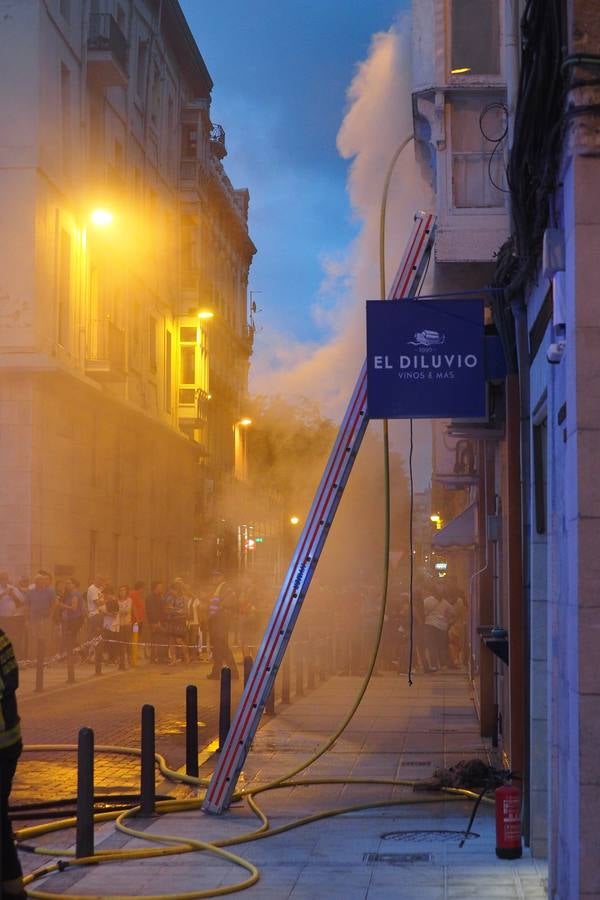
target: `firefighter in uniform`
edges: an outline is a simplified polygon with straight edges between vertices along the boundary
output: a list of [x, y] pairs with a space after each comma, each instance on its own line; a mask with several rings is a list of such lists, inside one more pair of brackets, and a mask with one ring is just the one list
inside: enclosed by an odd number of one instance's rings
[[21, 732], [16, 700], [16, 692], [18, 685], [18, 667], [10, 640], [0, 628], [0, 881], [1, 887], [0, 896], [5, 900], [25, 900], [26, 896], [23, 885], [22, 872], [16, 849], [8, 811], [8, 802], [18, 759], [22, 751]]

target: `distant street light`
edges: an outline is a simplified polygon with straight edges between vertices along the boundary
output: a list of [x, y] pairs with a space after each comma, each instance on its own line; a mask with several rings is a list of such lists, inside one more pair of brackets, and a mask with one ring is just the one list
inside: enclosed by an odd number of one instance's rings
[[90, 216], [91, 222], [98, 227], [106, 227], [112, 224], [114, 218], [112, 212], [104, 208], [98, 208], [93, 210]]
[[246, 417], [239, 420], [238, 425], [246, 427], [252, 425], [252, 419]]
[[292, 515], [289, 520], [290, 524], [294, 525], [294, 526], [299, 524], [300, 520], [298, 516]]
[[202, 309], [197, 314], [198, 319], [207, 320], [214, 318], [214, 312], [207, 309]]

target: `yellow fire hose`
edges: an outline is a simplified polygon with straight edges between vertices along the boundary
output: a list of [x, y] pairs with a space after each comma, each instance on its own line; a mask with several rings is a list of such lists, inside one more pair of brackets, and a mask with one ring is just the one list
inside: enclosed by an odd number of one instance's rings
[[[366, 778], [320, 778], [294, 780], [294, 776], [305, 770], [330, 749], [344, 731], [359, 707], [371, 679], [380, 645], [386, 611], [390, 540], [390, 507], [389, 446], [387, 421], [383, 422], [385, 511], [383, 580], [382, 599], [372, 657], [355, 702], [339, 728], [309, 759], [286, 774], [266, 784], [239, 791], [234, 795], [234, 801], [244, 799], [261, 824], [258, 828], [227, 839], [209, 842], [168, 834], [149, 834], [124, 823], [139, 811], [139, 805], [120, 812], [97, 813], [93, 816], [95, 824], [114, 820], [117, 830], [133, 838], [171, 845], [159, 848], [105, 851], [90, 857], [76, 859], [72, 851], [41, 846], [28, 849], [41, 855], [67, 857], [37, 870], [24, 878], [29, 896], [43, 900], [107, 900], [107, 893], [101, 896], [53, 893], [28, 887], [37, 879], [73, 866], [95, 865], [202, 851], [213, 854], [246, 870], [250, 876], [234, 885], [177, 894], [147, 895], [111, 895], [111, 900], [195, 900], [231, 894], [249, 888], [259, 880], [259, 871], [251, 862], [224, 848], [275, 836], [323, 819], [371, 808], [440, 802], [439, 794], [418, 798], [414, 796], [388, 800], [373, 801], [330, 809], [297, 819], [276, 828], [270, 828], [267, 816], [255, 800], [256, 795], [279, 788], [339, 784], [366, 784], [388, 786], [414, 786], [415, 781]], [[401, 151], [412, 138], [408, 138], [396, 151], [386, 175], [380, 214], [380, 267], [381, 297], [385, 297], [384, 232], [387, 197], [392, 170]], [[58, 821], [19, 829], [15, 834], [17, 842], [23, 844], [27, 839], [73, 827], [76, 823], [75, 816]], [[169, 800], [156, 802], [156, 812], [160, 815], [200, 809], [203, 798]], [[208, 780], [185, 775], [169, 768], [164, 757], [157, 753], [155, 759], [161, 773], [166, 779], [199, 787], [207, 787]], [[478, 799], [479, 795], [472, 790], [446, 788], [444, 800]], [[139, 749], [99, 744], [95, 752], [140, 756]], [[44, 745], [27, 746], [27, 751], [76, 751], [77, 745]]]

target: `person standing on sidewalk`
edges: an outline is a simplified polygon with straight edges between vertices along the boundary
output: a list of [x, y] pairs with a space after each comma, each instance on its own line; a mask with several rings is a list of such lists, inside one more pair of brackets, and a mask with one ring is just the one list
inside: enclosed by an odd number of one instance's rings
[[[139, 580], [134, 583], [134, 588], [130, 591], [130, 595], [132, 602], [132, 629], [134, 633], [137, 626], [137, 640], [142, 643], [145, 642], [144, 624], [146, 619], [144, 594], [145, 584], [143, 581]], [[148, 648], [144, 647], [144, 654], [145, 658], [149, 658]]]
[[56, 597], [54, 588], [50, 585], [45, 574], [38, 572], [34, 577], [34, 582], [25, 595], [25, 604], [28, 639], [28, 657], [38, 657], [38, 644], [40, 644], [41, 656], [44, 657], [51, 631], [51, 617]]
[[220, 678], [221, 669], [224, 665], [230, 668], [232, 680], [238, 679], [239, 675], [232, 651], [229, 644], [229, 632], [232, 614], [235, 609], [235, 594], [227, 584], [222, 574], [216, 571], [213, 575], [213, 587], [209, 604], [209, 613], [208, 624], [212, 653], [212, 661], [213, 667], [207, 678], [216, 680]]
[[88, 589], [86, 594], [87, 610], [88, 632], [88, 639], [92, 640], [100, 634], [103, 628], [103, 624], [105, 609], [103, 591], [106, 585], [106, 580], [97, 574]]
[[0, 628], [0, 883], [1, 887], [0, 894], [4, 900], [26, 900], [26, 894], [23, 887], [22, 872], [15, 845], [9, 814], [9, 798], [18, 759], [22, 750], [20, 723], [17, 707], [16, 692], [18, 685], [18, 668], [13, 649], [8, 636]]
[[131, 655], [133, 612], [133, 603], [128, 585], [120, 585], [118, 591], [119, 630], [118, 637], [119, 641], [118, 652], [119, 668], [124, 668], [131, 665]]
[[164, 645], [166, 641], [166, 633], [163, 629], [162, 620], [163, 599], [164, 591], [164, 583], [160, 581], [154, 581], [151, 586], [151, 590], [146, 600], [146, 606], [145, 610], [149, 633], [149, 638], [151, 643], [150, 662], [155, 663], [164, 662], [166, 656]]
[[452, 606], [445, 597], [445, 592], [442, 586], [436, 584], [432, 596], [426, 598], [424, 602], [425, 606], [425, 629], [426, 641], [429, 653], [429, 660], [431, 668], [435, 670], [449, 667], [448, 630], [454, 619], [454, 611]]
[[0, 571], [0, 629], [4, 630], [9, 635], [13, 645], [15, 654], [21, 657], [24, 651], [24, 643], [25, 601], [23, 593], [9, 581], [9, 577], [7, 571]]

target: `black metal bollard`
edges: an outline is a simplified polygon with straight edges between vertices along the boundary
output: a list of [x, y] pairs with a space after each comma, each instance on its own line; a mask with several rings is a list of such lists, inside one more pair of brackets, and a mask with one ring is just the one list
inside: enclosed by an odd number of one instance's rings
[[289, 655], [284, 658], [282, 669], [281, 701], [285, 704], [290, 704], [290, 660]]
[[296, 696], [301, 697], [304, 693], [304, 658], [305, 646], [303, 643], [298, 646], [298, 649], [295, 655], [296, 671], [296, 683], [295, 688]]
[[92, 729], [85, 727], [79, 730], [78, 737], [76, 822], [76, 858], [91, 857], [94, 853], [94, 733]]
[[243, 667], [244, 687], [246, 687], [249, 679], [253, 664], [253, 658], [250, 656], [245, 656], [243, 662]]
[[198, 777], [199, 773], [198, 758], [198, 694], [196, 685], [188, 685], [186, 688], [186, 773], [191, 776]]
[[140, 791], [141, 795], [140, 810], [140, 816], [153, 816], [155, 812], [155, 711], [153, 705], [145, 704], [141, 711], [141, 786]]
[[221, 751], [225, 743], [230, 728], [231, 716], [231, 670], [227, 667], [221, 668], [220, 691], [219, 728], [219, 752]]
[[38, 639], [36, 650], [36, 671], [35, 692], [43, 692], [44, 672], [44, 661], [45, 651], [43, 639]]

